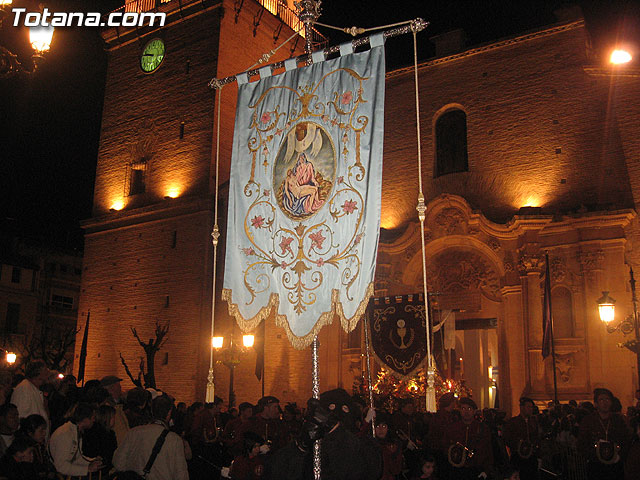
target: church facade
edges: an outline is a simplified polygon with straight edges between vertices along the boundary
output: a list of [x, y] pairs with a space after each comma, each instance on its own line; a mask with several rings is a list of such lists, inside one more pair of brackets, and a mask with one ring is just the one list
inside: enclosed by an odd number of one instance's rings
[[[610, 387], [626, 406], [631, 403], [638, 380], [635, 355], [616, 344], [627, 339], [619, 332], [609, 335], [598, 316], [597, 300], [605, 289], [617, 300], [617, 322], [632, 312], [628, 269], [640, 265], [639, 233], [636, 206], [640, 199], [640, 110], [634, 102], [640, 92], [634, 67], [609, 68], [586, 48], [590, 37], [581, 19], [425, 62], [418, 66], [421, 118], [423, 187], [427, 203], [425, 230], [428, 282], [436, 312], [453, 309], [456, 317], [456, 349], [450, 356], [449, 373], [465, 379], [481, 406], [495, 405], [496, 388], [501, 408], [512, 409], [523, 393], [541, 402], [553, 398], [552, 358], [542, 359], [542, 300], [546, 254], [549, 258], [555, 331], [556, 373], [560, 400], [588, 399], [596, 386]], [[86, 378], [125, 374], [120, 355], [132, 367], [143, 353], [129, 328], [134, 326], [144, 340], [153, 333], [155, 322], [170, 323], [168, 340], [155, 361], [158, 387], [185, 401], [203, 400], [210, 353], [213, 199], [216, 181], [221, 188], [219, 205], [222, 234], [217, 261], [215, 335], [241, 339], [220, 296], [224, 267], [226, 197], [235, 104], [235, 86], [222, 88], [221, 165], [219, 177], [215, 178], [214, 96], [207, 81], [246, 70], [261, 54], [272, 48], [280, 20], [266, 11], [255, 27], [262, 5], [249, 1], [238, 11], [235, 2], [180, 2], [161, 4], [169, 14], [167, 27], [150, 32], [104, 31], [110, 55], [92, 218], [87, 221], [79, 324], [83, 329], [86, 312], [91, 311]], [[387, 72], [381, 234], [375, 280], [376, 296], [404, 295], [422, 292], [421, 234], [416, 212], [418, 190], [413, 68]], [[267, 318], [265, 333], [265, 371], [263, 384], [254, 377], [256, 354], [251, 348], [238, 357], [233, 372], [235, 397], [254, 402], [265, 392], [302, 405], [311, 394], [311, 351], [290, 348], [285, 332]], [[346, 334], [336, 322], [320, 331], [320, 390], [341, 386], [348, 390], [364, 373], [362, 326]], [[144, 73], [138, 66], [143, 49], [156, 37], [166, 45], [164, 61], [153, 73]], [[219, 362], [215, 368], [216, 395], [228, 396], [230, 370]], [[293, 50], [285, 48], [271, 62], [300, 52], [303, 41]]]

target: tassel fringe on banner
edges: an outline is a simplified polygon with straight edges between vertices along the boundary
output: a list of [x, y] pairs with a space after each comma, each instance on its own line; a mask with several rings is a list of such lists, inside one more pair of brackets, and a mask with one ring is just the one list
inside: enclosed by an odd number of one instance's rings
[[[339, 290], [332, 290], [332, 309], [322, 314], [312, 330], [307, 335], [300, 337], [296, 336], [291, 330], [285, 315], [276, 314], [275, 321], [276, 325], [283, 328], [291, 345], [298, 350], [304, 349], [310, 345], [323, 327], [332, 323], [335, 316], [339, 317], [342, 328], [347, 332], [351, 332], [357, 325], [358, 320], [364, 316], [370, 299], [374, 292], [374, 284], [370, 283], [362, 300], [353, 316], [347, 318], [344, 314], [342, 305], [339, 301]], [[278, 312], [279, 300], [279, 294], [272, 294], [267, 305], [262, 308], [256, 316], [246, 320], [241, 314], [237, 305], [232, 302], [232, 290], [224, 289], [222, 293], [222, 299], [228, 302], [229, 313], [236, 321], [243, 332], [253, 331], [261, 322], [271, 316], [273, 312]]]

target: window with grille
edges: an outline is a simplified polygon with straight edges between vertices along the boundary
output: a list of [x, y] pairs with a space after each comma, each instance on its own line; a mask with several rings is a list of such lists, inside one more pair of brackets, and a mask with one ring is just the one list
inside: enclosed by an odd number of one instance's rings
[[73, 309], [73, 298], [71, 297], [60, 295], [53, 294], [51, 298], [51, 305], [55, 307], [67, 309]]

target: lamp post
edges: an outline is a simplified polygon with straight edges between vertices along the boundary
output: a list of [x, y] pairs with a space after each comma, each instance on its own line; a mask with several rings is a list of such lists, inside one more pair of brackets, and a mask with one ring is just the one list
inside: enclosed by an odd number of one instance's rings
[[238, 346], [234, 341], [232, 334], [229, 340], [229, 345], [225, 347], [224, 344], [224, 337], [212, 337], [212, 347], [222, 355], [222, 359], [217, 361], [226, 366], [229, 370], [229, 397], [228, 406], [229, 408], [233, 407], [235, 403], [234, 382], [234, 371], [236, 366], [240, 363], [242, 354], [246, 353], [247, 349], [253, 347], [254, 343], [254, 335], [243, 335], [242, 342], [242, 346]]
[[[45, 26], [29, 27], [29, 41], [33, 51], [31, 58], [33, 65], [32, 69], [27, 68], [18, 60], [18, 56], [5, 46], [0, 45], [0, 77], [6, 77], [17, 74], [32, 73], [36, 71], [43, 58], [44, 54], [49, 51], [54, 30], [53, 25]], [[13, 0], [0, 0], [0, 29], [2, 29], [5, 20], [9, 14]]]
[[634, 333], [634, 338], [625, 341], [618, 344], [618, 346], [626, 348], [636, 354], [637, 371], [638, 379], [640, 383], [640, 328], [638, 316], [637, 298], [635, 284], [636, 283], [632, 267], [629, 267], [629, 273], [630, 277], [629, 281], [632, 297], [633, 313], [617, 324], [613, 323], [615, 316], [615, 306], [616, 300], [610, 297], [608, 291], [603, 291], [603, 296], [597, 300], [600, 319], [606, 326], [607, 333], [613, 333], [619, 329], [625, 336]]

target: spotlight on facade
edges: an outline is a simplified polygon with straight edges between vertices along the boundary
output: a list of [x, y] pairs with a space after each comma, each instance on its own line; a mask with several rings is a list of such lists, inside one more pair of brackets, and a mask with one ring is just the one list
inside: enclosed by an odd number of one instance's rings
[[223, 344], [223, 337], [212, 337], [212, 347], [216, 349], [218, 349], [222, 348]]
[[123, 209], [124, 207], [124, 202], [121, 200], [117, 200], [111, 205], [110, 210], [113, 211], [119, 211]]
[[597, 300], [600, 318], [603, 323], [608, 324], [614, 320], [615, 310], [615, 304], [616, 300], [610, 297], [608, 291], [602, 291], [603, 295]]
[[254, 335], [243, 335], [243, 346], [247, 348], [249, 348], [253, 347], [255, 338], [254, 339]]
[[626, 50], [622, 49], [616, 49], [612, 51], [609, 60], [611, 64], [618, 65], [628, 63], [632, 60], [632, 56], [630, 52]]
[[168, 190], [165, 196], [165, 199], [173, 199], [178, 197], [180, 192], [179, 193], [179, 189], [175, 187], [173, 187]]
[[7, 364], [8, 363], [12, 365], [16, 362], [17, 358], [17, 356], [15, 353], [11, 352], [7, 352], [6, 357]]

